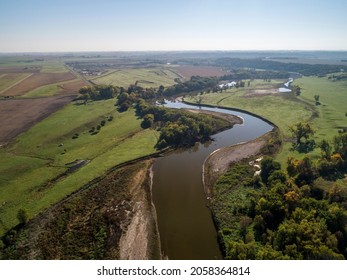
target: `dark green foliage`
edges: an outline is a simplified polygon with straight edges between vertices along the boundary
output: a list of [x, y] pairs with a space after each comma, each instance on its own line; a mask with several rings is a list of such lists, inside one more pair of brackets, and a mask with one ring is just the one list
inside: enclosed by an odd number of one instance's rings
[[[226, 58], [221, 58], [215, 59], [214, 64], [225, 67], [231, 67], [232, 69], [239, 68], [260, 69], [282, 71], [279, 73], [283, 73], [283, 76], [277, 75], [273, 77], [271, 76], [266, 76], [265, 79], [272, 78], [288, 78], [289, 76], [288, 72], [297, 72], [307, 76], [325, 76], [326, 74], [340, 72], [340, 69], [345, 67], [339, 65], [317, 64], [289, 63], [284, 63], [275, 61], [259, 59], [245, 59], [225, 57]], [[242, 79], [249, 79], [249, 77], [242, 76]], [[288, 76], [284, 76], [285, 72]]]
[[310, 136], [311, 138], [313, 136], [315, 131], [314, 130], [310, 124], [308, 123], [307, 123], [300, 122], [290, 127], [289, 128], [292, 133], [294, 138], [297, 140], [294, 144], [293, 142], [293, 148], [298, 151], [301, 152], [306, 153], [313, 150], [315, 148], [315, 144], [314, 140], [310, 140]]
[[270, 157], [264, 157], [262, 161], [261, 162], [261, 174], [260, 174], [262, 181], [266, 184], [268, 181], [268, 179], [274, 171], [282, 169], [281, 168], [280, 163], [279, 163], [275, 161]]
[[27, 210], [23, 208], [22, 208], [18, 210], [17, 214], [17, 218], [20, 224], [26, 224], [29, 218], [29, 216]]
[[[231, 259], [347, 259], [347, 192], [344, 187], [333, 185], [325, 190], [316, 186], [315, 180], [318, 176], [313, 162], [307, 156], [301, 160], [288, 159], [288, 175], [283, 171], [279, 169], [279, 165], [272, 158], [264, 157], [262, 161], [263, 183], [256, 187], [256, 180], [252, 179], [252, 172], [245, 172], [250, 166], [237, 164], [231, 166], [229, 171], [220, 177], [214, 188], [214, 195], [211, 202], [213, 211], [218, 227], [224, 229], [219, 232], [225, 249], [225, 258]], [[340, 151], [344, 149], [343, 141], [344, 135], [335, 141]]]
[[157, 148], [161, 149], [170, 146], [176, 147], [189, 146], [193, 145], [195, 142], [208, 140], [214, 131], [217, 131], [224, 127], [230, 126], [225, 121], [212, 116], [200, 114], [196, 114], [182, 110], [173, 109], [157, 106], [152, 106], [146, 103], [143, 99], [139, 99], [136, 104], [136, 111], [138, 116], [144, 119], [141, 125], [144, 128], [152, 127], [154, 124], [160, 130], [160, 134], [157, 145]]
[[72, 139], [77, 139], [79, 136], [78, 132], [77, 134], [76, 132], [72, 137]]
[[152, 114], [146, 114], [143, 119], [142, 124], [141, 122], [141, 127], [145, 129], [148, 128], [152, 127], [154, 123], [154, 115]]
[[106, 86], [104, 85], [96, 85], [94, 86], [85, 86], [80, 89], [79, 92], [82, 96], [81, 95], [81, 99], [86, 101], [90, 99], [91, 100], [100, 100], [111, 99], [115, 97], [119, 91], [119, 89], [118, 88], [111, 85]]

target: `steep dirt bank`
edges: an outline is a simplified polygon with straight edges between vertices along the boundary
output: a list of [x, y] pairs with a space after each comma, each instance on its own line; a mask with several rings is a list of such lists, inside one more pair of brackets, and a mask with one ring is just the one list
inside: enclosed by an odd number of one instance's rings
[[133, 215], [127, 228], [123, 233], [120, 239], [119, 245], [120, 251], [120, 259], [140, 260], [151, 259], [161, 259], [160, 241], [155, 208], [152, 199], [152, 193], [151, 189], [152, 183], [152, 170], [150, 164], [150, 168], [140, 170], [137, 175], [133, 179], [133, 183], [128, 186], [132, 198], [133, 208]]
[[43, 212], [23, 227], [18, 227], [7, 234], [3, 240], [6, 246], [0, 253], [0, 259], [144, 259], [160, 259], [160, 247], [159, 236], [156, 224], [156, 217], [151, 197], [151, 179], [150, 170], [153, 160], [144, 160], [139, 162], [115, 169], [101, 178]]

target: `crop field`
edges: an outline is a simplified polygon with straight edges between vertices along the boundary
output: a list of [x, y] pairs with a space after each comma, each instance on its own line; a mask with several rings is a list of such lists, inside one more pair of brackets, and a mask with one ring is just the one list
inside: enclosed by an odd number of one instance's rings
[[204, 77], [211, 76], [222, 76], [228, 74], [227, 72], [218, 67], [208, 66], [195, 66], [187, 65], [183, 65], [178, 67], [177, 71], [183, 76], [187, 79], [190, 79], [192, 75], [193, 76], [200, 76]]
[[30, 76], [31, 75], [33, 74], [29, 73], [8, 73], [6, 74], [0, 74], [0, 94], [8, 88], [24, 80]]
[[51, 84], [39, 87], [26, 93], [21, 97], [25, 98], [35, 98], [51, 96], [56, 95], [77, 95], [80, 88], [87, 85], [87, 83], [78, 79], [74, 79], [76, 80], [70, 80], [66, 82], [60, 83]]
[[4, 96], [19, 96], [24, 95], [24, 94], [41, 86], [57, 83], [66, 81], [76, 79], [75, 75], [69, 72], [64, 72], [66, 73], [35, 73], [29, 77], [17, 84], [2, 92], [1, 95]]
[[0, 100], [0, 145], [7, 145], [14, 137], [27, 130], [32, 126], [70, 102], [76, 95], [67, 95], [65, 96], [57, 96], [45, 98], [33, 99], [18, 99]]
[[127, 87], [130, 85], [137, 85], [146, 88], [156, 88], [162, 85], [166, 87], [175, 84], [175, 79], [181, 79], [182, 77], [176, 73], [174, 68], [145, 68], [141, 69], [133, 68], [132, 69], [124, 68], [125, 69], [114, 70], [103, 76], [96, 78], [92, 79], [92, 82], [98, 84], [103, 84]]
[[[110, 168], [126, 161], [150, 154], [155, 151], [154, 145], [157, 141], [158, 134], [152, 130], [142, 130], [133, 110], [125, 113], [118, 113], [115, 109], [113, 100], [92, 102], [85, 105], [78, 105], [71, 103], [34, 126], [26, 132], [17, 137], [15, 142], [0, 150], [0, 173], [5, 175], [1, 176], [0, 185], [0, 235], [17, 223], [16, 214], [20, 206], [28, 209], [32, 217], [52, 204], [57, 202], [95, 178], [102, 175]], [[95, 129], [104, 120], [104, 124], [99, 130]], [[66, 173], [72, 166], [76, 166], [71, 173]], [[89, 132], [94, 128], [93, 133]]]

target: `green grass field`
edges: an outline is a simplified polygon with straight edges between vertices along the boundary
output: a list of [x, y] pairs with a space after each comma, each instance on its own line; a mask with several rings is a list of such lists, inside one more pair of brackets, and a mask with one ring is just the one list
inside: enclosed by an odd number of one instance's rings
[[[252, 82], [250, 88], [234, 89], [230, 89], [222, 93], [212, 93], [202, 95], [202, 103], [241, 109], [257, 114], [269, 120], [278, 126], [285, 140], [292, 137], [288, 127], [300, 121], [307, 121], [311, 122], [316, 131], [314, 139], [318, 144], [324, 138], [330, 140], [337, 134], [339, 129], [347, 126], [347, 118], [345, 114], [347, 111], [347, 81], [331, 81], [326, 78], [310, 77], [304, 77], [296, 80], [293, 84], [298, 85], [302, 88], [302, 93], [300, 98], [295, 98], [289, 93], [261, 96], [245, 96], [245, 93], [250, 89], [261, 88], [267, 88], [262, 81], [258, 81]], [[291, 150], [291, 142], [284, 141], [281, 151], [276, 158], [285, 167], [286, 161], [289, 156], [301, 158], [305, 155]], [[320, 95], [321, 106], [315, 106], [314, 95]], [[314, 158], [318, 158], [321, 151], [317, 148], [310, 154]], [[197, 102], [197, 97], [190, 97], [185, 100], [192, 102]], [[316, 118], [310, 119], [315, 110], [320, 115]]]
[[[140, 123], [132, 110], [124, 113], [118, 113], [115, 109], [113, 100], [91, 102], [86, 105], [70, 104], [33, 127], [25, 133], [19, 136], [13, 144], [0, 150], [0, 172], [1, 176], [0, 183], [0, 235], [17, 223], [16, 214], [19, 208], [27, 208], [31, 217], [37, 214], [52, 204], [57, 202], [93, 179], [104, 174], [110, 168], [126, 161], [154, 153], [158, 135], [154, 130], [141, 130]], [[67, 164], [77, 160], [86, 160], [88, 163], [74, 172], [57, 180], [53, 179], [67, 170]], [[89, 130], [100, 125], [101, 121], [105, 121], [105, 125], [101, 127], [100, 132], [92, 136]], [[75, 139], [72, 138], [77, 132], [79, 136]]]
[[109, 84], [117, 86], [128, 87], [129, 85], [137, 83], [137, 85], [146, 88], [154, 87], [158, 87], [161, 85], [165, 86], [169, 86], [175, 84], [174, 80], [181, 77], [173, 70], [163, 67], [158, 67], [154, 68], [128, 69], [113, 70], [103, 76], [92, 79], [93, 82], [97, 84]]

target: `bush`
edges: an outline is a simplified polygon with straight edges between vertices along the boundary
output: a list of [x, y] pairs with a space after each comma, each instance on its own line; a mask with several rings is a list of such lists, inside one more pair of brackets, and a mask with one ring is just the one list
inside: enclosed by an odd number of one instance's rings
[[29, 218], [28, 214], [26, 209], [22, 208], [20, 209], [19, 209], [17, 214], [17, 218], [20, 224], [26, 224]]

